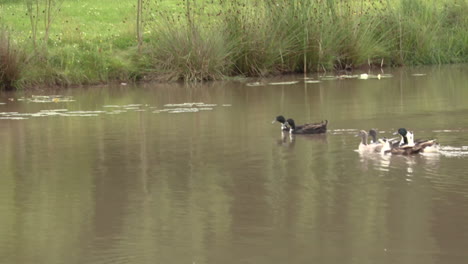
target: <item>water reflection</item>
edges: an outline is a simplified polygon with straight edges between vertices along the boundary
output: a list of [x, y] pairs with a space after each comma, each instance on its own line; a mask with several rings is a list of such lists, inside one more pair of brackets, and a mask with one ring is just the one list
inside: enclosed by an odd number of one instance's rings
[[[446, 68], [405, 69], [392, 72], [393, 78], [360, 80], [356, 78], [329, 80], [308, 84], [297, 75], [263, 81], [264, 83], [289, 81], [298, 83], [247, 87], [246, 82], [220, 82], [188, 87], [181, 84], [114, 87], [96, 87], [62, 91], [64, 97], [73, 98], [74, 102], [31, 103], [9, 99], [32, 95], [0, 94], [0, 113], [54, 113], [97, 114], [90, 118], [71, 118], [55, 115], [19, 120], [0, 120], [0, 166], [2, 170], [0, 181], [0, 254], [7, 263], [302, 263], [465, 263], [468, 243], [467, 210], [463, 210], [468, 203], [467, 152], [468, 140], [466, 72], [450, 66]], [[441, 145], [441, 153], [407, 157], [375, 154], [365, 155], [354, 151], [359, 143], [355, 135], [361, 128], [376, 127], [383, 136], [400, 127], [412, 128], [422, 138], [437, 138]], [[298, 135], [280, 134], [277, 127], [271, 125], [270, 120], [276, 113], [284, 113], [298, 120], [330, 120], [328, 133], [321, 135]], [[171, 114], [153, 111], [178, 108], [199, 108], [193, 103], [202, 103], [213, 110]], [[421, 77], [411, 76], [414, 73], [426, 73]]]

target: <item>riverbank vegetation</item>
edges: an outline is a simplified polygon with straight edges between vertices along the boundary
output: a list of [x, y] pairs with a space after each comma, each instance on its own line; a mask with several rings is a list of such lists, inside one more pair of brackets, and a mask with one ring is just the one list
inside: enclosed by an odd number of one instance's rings
[[16, 1], [2, 0], [0, 4], [0, 85], [6, 89], [51, 85], [63, 86], [101, 83], [115, 81], [124, 82], [142, 80], [180, 80], [193, 81], [223, 79], [229, 76], [259, 76], [295, 72], [309, 72], [402, 65], [457, 63], [468, 61], [468, 2], [464, 0], [363, 0], [357, 1], [319, 0], [274, 1], [220, 0], [186, 0], [182, 1], [152, 0], [94, 1], [50, 0], [46, 1], [32, 0]]

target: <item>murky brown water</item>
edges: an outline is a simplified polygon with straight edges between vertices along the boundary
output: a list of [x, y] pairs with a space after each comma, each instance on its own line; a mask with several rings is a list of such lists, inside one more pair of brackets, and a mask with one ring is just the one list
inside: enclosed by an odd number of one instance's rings
[[[0, 94], [0, 107], [0, 263], [90, 263], [251, 263], [260, 264], [283, 263], [422, 263], [468, 263], [468, 65], [408, 68], [384, 72], [392, 74], [392, 78], [328, 80], [306, 85], [299, 75], [261, 82], [300, 81], [294, 85], [247, 86], [245, 82], [212, 83], [190, 87], [182, 85], [159, 85], [104, 87], [9, 94]], [[386, 137], [400, 126], [414, 130], [418, 138], [436, 137], [442, 146], [441, 154], [412, 157], [361, 155], [355, 151], [360, 140], [354, 136], [359, 129], [377, 128]], [[329, 119], [329, 133], [319, 136], [299, 136], [282, 138], [278, 124], [272, 125], [271, 120], [278, 114], [294, 117], [297, 123]], [[173, 105], [183, 103], [204, 103], [204, 105]], [[63, 97], [32, 97], [59, 94]], [[166, 109], [181, 108], [171, 113]]]

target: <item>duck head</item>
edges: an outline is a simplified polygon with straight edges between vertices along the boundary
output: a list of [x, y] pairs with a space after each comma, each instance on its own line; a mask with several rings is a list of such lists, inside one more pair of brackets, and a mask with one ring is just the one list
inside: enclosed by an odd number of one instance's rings
[[286, 124], [290, 126], [291, 130], [294, 130], [296, 128], [295, 123], [293, 119], [287, 119]]
[[276, 117], [272, 122], [272, 124], [276, 122], [282, 123], [281, 124], [281, 130], [284, 131], [282, 130], [287, 130], [288, 128], [286, 121], [287, 120], [283, 117], [285, 116], [280, 115]]
[[372, 129], [370, 130], [369, 131], [369, 135], [372, 139], [372, 142], [370, 143], [377, 143], [377, 131], [373, 129]]
[[369, 144], [367, 143], [368, 133], [366, 131], [362, 130], [361, 130], [354, 136], [357, 137], [361, 137], [361, 141], [359, 145], [360, 147], [361, 148]]
[[405, 128], [399, 128], [397, 132], [394, 133], [394, 135], [399, 134], [401, 137], [400, 145], [406, 145], [408, 144], [408, 140], [407, 136], [408, 132]]
[[282, 124], [284, 124], [286, 122], [286, 118], [285, 120], [284, 116], [280, 115], [276, 117], [272, 122], [272, 124], [276, 122], [278, 122]]

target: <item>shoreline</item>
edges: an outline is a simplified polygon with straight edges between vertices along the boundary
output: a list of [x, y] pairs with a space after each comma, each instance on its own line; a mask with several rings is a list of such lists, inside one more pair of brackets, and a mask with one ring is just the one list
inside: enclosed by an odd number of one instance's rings
[[4, 62], [0, 66], [0, 89], [13, 90], [27, 90], [37, 86], [53, 86], [64, 87], [127, 82], [169, 82], [176, 81], [193, 82], [231, 79], [240, 76], [274, 76], [292, 73], [311, 73], [400, 66], [457, 64], [468, 62], [468, 20], [465, 15], [468, 11], [468, 5], [452, 0], [434, 1], [430, 0], [384, 2], [380, 1], [345, 2], [334, 0], [314, 3], [306, 0], [279, 3], [272, 5], [268, 2], [259, 2], [247, 4], [213, 1], [209, 4], [199, 0], [173, 5], [169, 3], [158, 5], [147, 2], [143, 9], [136, 9], [129, 0], [110, 6], [111, 0], [96, 3], [89, 0], [77, 1], [55, 1], [62, 5], [50, 7], [48, 15], [54, 19], [48, 20], [32, 15], [31, 11], [39, 12], [45, 6], [29, 7], [28, 12], [23, 12], [26, 5], [17, 3], [0, 4], [0, 55]]

